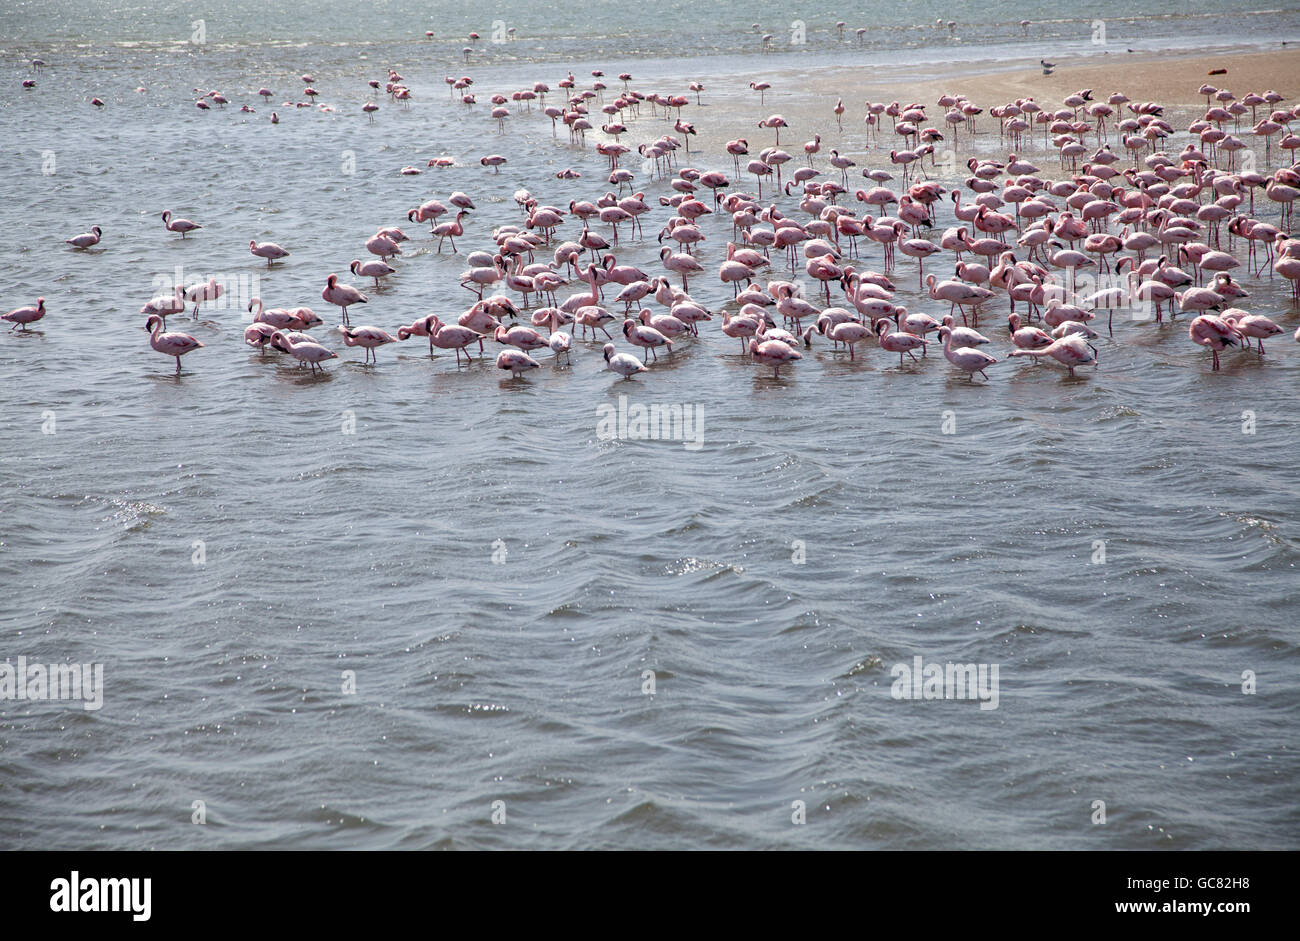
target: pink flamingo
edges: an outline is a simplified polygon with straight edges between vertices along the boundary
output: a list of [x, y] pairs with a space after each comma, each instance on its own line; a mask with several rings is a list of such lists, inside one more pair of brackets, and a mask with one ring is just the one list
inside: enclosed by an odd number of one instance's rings
[[366, 241], [367, 250], [385, 260], [389, 257], [402, 254], [400, 247], [395, 240], [381, 231]]
[[571, 334], [559, 330], [560, 322], [560, 313], [552, 308], [549, 328], [550, 334], [547, 340], [547, 344], [554, 354], [556, 363], [562, 355], [567, 363], [571, 363], [571, 351], [572, 339]]
[[205, 345], [191, 335], [175, 332], [162, 333], [163, 318], [155, 313], [146, 320], [146, 329], [150, 331], [150, 345], [156, 351], [175, 357], [177, 376], [181, 371], [181, 356]]
[[167, 230], [181, 233], [183, 240], [188, 232], [202, 228], [203, 226], [188, 219], [180, 218], [173, 219], [171, 211], [169, 210], [163, 212], [161, 216]]
[[1070, 377], [1075, 377], [1074, 370], [1076, 366], [1091, 364], [1095, 365], [1097, 361], [1095, 352], [1081, 333], [1070, 333], [1044, 347], [1035, 349], [1019, 348], [1011, 351], [1010, 356], [1029, 356], [1039, 359], [1048, 355], [1068, 368]]
[[1201, 315], [1194, 318], [1189, 324], [1188, 335], [1193, 342], [1211, 349], [1213, 356], [1212, 370], [1218, 371], [1220, 367], [1219, 353], [1229, 347], [1242, 344], [1235, 328], [1220, 317], [1212, 315]]
[[[904, 255], [918, 259], [919, 264], [918, 275], [918, 289], [922, 288], [924, 276], [923, 266], [925, 258], [932, 254], [939, 252], [942, 248], [927, 240], [915, 238], [903, 240], [899, 243], [898, 248]], [[896, 231], [901, 235], [903, 230], [896, 227]]]
[[540, 368], [541, 364], [521, 350], [516, 349], [502, 350], [497, 356], [495, 364], [498, 369], [511, 372], [513, 378], [517, 379], [521, 377], [522, 373], [528, 370]]
[[[779, 370], [781, 366], [790, 364], [803, 358], [801, 354], [787, 343], [776, 339], [761, 341], [756, 337], [749, 341], [749, 351], [752, 359], [757, 362], [773, 368], [773, 377], [779, 379]], [[760, 326], [759, 337], [763, 334]]]
[[77, 235], [72, 238], [65, 240], [65, 244], [69, 244], [78, 249], [85, 249], [93, 246], [99, 243], [102, 235], [102, 231], [100, 226], [96, 225], [91, 227], [90, 232]]
[[606, 343], [603, 348], [603, 356], [606, 362], [606, 369], [622, 376], [624, 380], [629, 380], [638, 373], [647, 371], [648, 367], [629, 354], [616, 352], [616, 346], [612, 343]]
[[327, 279], [327, 284], [321, 295], [323, 300], [341, 307], [344, 326], [349, 324], [347, 308], [353, 304], [368, 303], [368, 297], [351, 285], [339, 284], [338, 274], [330, 274]]
[[140, 308], [140, 313], [146, 315], [157, 314], [164, 318], [164, 327], [166, 316], [183, 313], [186, 307], [185, 291], [183, 287], [179, 285], [175, 287], [172, 295], [160, 295], [153, 298]]
[[370, 277], [374, 279], [376, 288], [380, 287], [379, 279], [395, 273], [396, 269], [381, 260], [363, 262], [359, 260], [353, 260], [349, 266], [349, 270], [355, 275], [362, 277]]
[[198, 309], [203, 301], [215, 301], [224, 295], [224, 286], [217, 281], [213, 276], [205, 283], [195, 284], [186, 290], [185, 295], [187, 299], [194, 302], [193, 318], [197, 320]]
[[775, 129], [776, 133], [776, 138], [775, 142], [779, 147], [779, 133], [781, 128], [789, 126], [783, 116], [779, 114], [773, 114], [762, 120], [758, 124], [758, 128], [768, 128]]
[[741, 339], [742, 356], [747, 350], [746, 339], [752, 338], [758, 333], [760, 326], [764, 321], [764, 315], [761, 309], [751, 305], [747, 305], [738, 313], [724, 312], [724, 317], [721, 329], [725, 336]]
[[432, 235], [439, 237], [438, 253], [441, 253], [442, 244], [444, 240], [450, 240], [452, 251], [457, 252], [454, 241], [455, 237], [463, 236], [464, 232], [461, 220], [468, 210], [462, 209], [457, 212], [455, 219], [438, 224], [432, 228]]
[[643, 324], [653, 328], [669, 339], [673, 340], [692, 331], [689, 322], [671, 314], [663, 315], [654, 315], [649, 308], [640, 308], [637, 319]]
[[1236, 308], [1230, 308], [1223, 312], [1222, 319], [1231, 326], [1245, 339], [1257, 339], [1258, 347], [1257, 351], [1261, 358], [1264, 354], [1262, 339], [1282, 334], [1283, 330], [1276, 322], [1266, 316], [1249, 314]]
[[660, 258], [666, 270], [682, 275], [682, 290], [688, 290], [688, 275], [703, 273], [704, 269], [695, 258], [688, 254], [672, 252], [671, 248], [664, 246], [660, 252]]
[[310, 339], [296, 339], [290, 336], [283, 331], [277, 331], [272, 337], [271, 344], [272, 348], [289, 355], [303, 363], [309, 364], [314, 375], [318, 369], [324, 370], [320, 364], [330, 359], [337, 358], [337, 353]]
[[745, 156], [749, 153], [746, 139], [737, 139], [728, 141], [725, 148], [727, 152], [733, 156], [733, 163], [738, 176], [740, 172], [739, 161], [739, 156]]
[[398, 340], [403, 341], [413, 336], [425, 336], [429, 338], [429, 348], [431, 356], [435, 346], [442, 349], [451, 349], [455, 351], [458, 367], [460, 363], [461, 350], [465, 350], [466, 360], [471, 359], [467, 347], [476, 341], [482, 342], [482, 334], [466, 326], [456, 325], [444, 325], [435, 314], [416, 320], [413, 324], [398, 328]]
[[250, 252], [255, 256], [265, 258], [268, 264], [268, 269], [272, 267], [273, 261], [289, 256], [289, 252], [276, 243], [268, 242], [258, 243], [250, 238]]
[[881, 349], [891, 353], [898, 352], [900, 359], [900, 367], [903, 366], [903, 354], [909, 355], [914, 361], [919, 362], [911, 351], [917, 348], [925, 348], [928, 341], [922, 337], [906, 332], [891, 332], [891, 321], [886, 318], [881, 318], [875, 326]]
[[1008, 332], [1015, 347], [1022, 349], [1042, 349], [1052, 345], [1053, 337], [1037, 327], [1027, 326], [1021, 326], [1021, 316], [1013, 312], [1008, 316]]
[[665, 346], [670, 355], [672, 350], [672, 341], [657, 329], [653, 327], [639, 323], [631, 318], [624, 320], [623, 331], [626, 339], [635, 346], [641, 346], [645, 351], [644, 356], [646, 363], [651, 355], [657, 359], [656, 347]]
[[499, 343], [515, 346], [525, 352], [549, 346], [548, 342], [536, 331], [530, 328], [521, 326], [515, 326], [508, 329], [503, 325], [498, 325], [494, 331], [493, 338]]
[[374, 361], [377, 365], [376, 348], [389, 343], [397, 342], [397, 338], [380, 328], [373, 326], [365, 326], [353, 327], [340, 325], [337, 329], [342, 336], [345, 344], [350, 347], [355, 346], [362, 346], [366, 351], [364, 362]]
[[960, 281], [948, 280], [941, 282], [932, 274], [926, 278], [925, 282], [929, 289], [929, 295], [932, 300], [940, 301], [945, 299], [950, 301], [950, 314], [955, 307], [961, 307], [964, 322], [966, 319], [966, 306], [971, 307], [974, 320], [974, 326], [978, 326], [978, 307], [995, 296], [993, 291]]
[[16, 326], [24, 332], [27, 328], [27, 324], [38, 321], [44, 317], [46, 313], [44, 297], [39, 297], [36, 305], [18, 308], [10, 311], [0, 316], [0, 320], [12, 322], [11, 332]]
[[266, 348], [270, 343], [272, 338], [277, 331], [276, 327], [267, 323], [255, 322], [246, 327], [244, 334], [244, 340], [247, 345], [258, 349], [263, 356]]
[[966, 373], [972, 382], [974, 373], [978, 372], [988, 380], [988, 375], [984, 371], [987, 367], [997, 362], [995, 358], [980, 350], [968, 347], [952, 348], [954, 330], [946, 325], [939, 330], [939, 337], [944, 343], [944, 353], [949, 362]]

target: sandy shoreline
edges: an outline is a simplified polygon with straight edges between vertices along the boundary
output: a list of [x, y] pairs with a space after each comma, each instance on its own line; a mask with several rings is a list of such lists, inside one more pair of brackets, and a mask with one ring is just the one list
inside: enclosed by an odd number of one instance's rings
[[[751, 159], [775, 141], [774, 131], [757, 128], [757, 121], [777, 112], [790, 124], [781, 131], [780, 147], [795, 156], [794, 166], [805, 162], [801, 145], [818, 133], [822, 136], [820, 167], [831, 147], [851, 156], [872, 152], [871, 165], [888, 164], [887, 150], [900, 145], [886, 131], [868, 148], [863, 125], [864, 101], [921, 101], [937, 127], [942, 116], [935, 102], [941, 94], [963, 94], [984, 110], [1025, 96], [1052, 107], [1077, 90], [1091, 87], [1099, 100], [1119, 90], [1135, 101], [1153, 100], [1169, 106], [1176, 130], [1206, 105], [1197, 90], [1204, 82], [1242, 95], [1251, 91], [1277, 90], [1292, 105], [1300, 95], [1300, 49], [1287, 48], [1272, 52], [1228, 52], [1185, 55], [1116, 52], [1108, 62], [1095, 57], [1059, 60], [1052, 76], [1022, 65], [971, 74], [969, 63], [955, 63], [945, 74], [899, 81], [896, 70], [834, 67], [810, 74], [806, 69], [773, 72], [766, 103], [760, 105], [759, 96], [743, 87], [709, 89], [704, 96], [706, 107], [685, 109], [683, 120], [694, 122], [697, 132], [691, 148], [709, 153], [708, 167], [714, 167], [727, 141], [741, 136], [750, 142]], [[843, 131], [839, 130], [832, 109], [838, 97], [844, 100]], [[1243, 123], [1244, 139], [1252, 145], [1255, 140]], [[987, 132], [991, 125], [986, 113], [980, 129]], [[745, 185], [753, 187], [755, 178], [744, 174]], [[991, 135], [980, 133], [979, 150]], [[1227, 69], [1226, 74], [1208, 75], [1212, 69]], [[1040, 134], [1033, 150], [1042, 150]], [[681, 162], [690, 166], [694, 157]]]
[[[1039, 69], [1023, 67], [958, 78], [944, 77], [883, 88], [916, 90], [928, 106], [943, 92], [962, 92], [978, 103], [998, 104], [1029, 96], [1054, 103], [1081, 88], [1093, 88], [1099, 98], [1121, 89], [1134, 100], [1154, 100], [1170, 106], [1203, 106], [1204, 100], [1196, 91], [1204, 83], [1234, 91], [1239, 97], [1247, 92], [1274, 89], [1291, 101], [1300, 93], [1300, 49], [1287, 48], [1272, 52], [1177, 55], [1141, 53], [1116, 53], [1103, 62], [1094, 57], [1076, 60], [1058, 59], [1053, 74], [1045, 77]], [[1215, 69], [1227, 69], [1226, 74], [1208, 75]]]

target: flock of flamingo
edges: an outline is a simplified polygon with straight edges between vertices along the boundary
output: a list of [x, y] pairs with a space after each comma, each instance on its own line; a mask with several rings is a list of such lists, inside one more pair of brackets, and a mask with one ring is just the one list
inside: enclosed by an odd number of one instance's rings
[[[1273, 319], [1232, 305], [1248, 295], [1231, 272], [1290, 279], [1292, 304], [1300, 306], [1300, 240], [1288, 237], [1293, 202], [1300, 193], [1300, 164], [1258, 173], [1247, 136], [1263, 141], [1265, 168], [1285, 151], [1293, 159], [1300, 139], [1289, 127], [1300, 115], [1274, 91], [1237, 97], [1225, 89], [1201, 86], [1207, 109], [1184, 129], [1192, 136], [1180, 150], [1162, 146], [1175, 132], [1159, 104], [1079, 90], [1053, 109], [1028, 97], [983, 110], [961, 95], [940, 96], [936, 121], [923, 103], [864, 103], [867, 152], [884, 154], [881, 136], [897, 142], [887, 152], [902, 181], [883, 168], [862, 167], [865, 189], [849, 184], [856, 162], [834, 148], [820, 169], [821, 135], [803, 144], [800, 158], [779, 148], [785, 117], [771, 113], [756, 128], [775, 132], [772, 145], [751, 156], [747, 138], [728, 141], [720, 157], [734, 172], [684, 165], [697, 129], [681, 115], [705, 90], [697, 81], [675, 96], [635, 91], [626, 72], [615, 94], [597, 69], [585, 89], [569, 71], [550, 105], [548, 83], [492, 96], [491, 120], [502, 135], [510, 118], [537, 114], [567, 128], [572, 146], [585, 149], [593, 107], [605, 115], [594, 151], [608, 161], [610, 191], [589, 200], [576, 193], [566, 206], [544, 205], [523, 188], [514, 195], [523, 219], [495, 226], [492, 249], [469, 252], [460, 283], [475, 299], [453, 324], [433, 313], [395, 330], [351, 323], [348, 310], [368, 303], [367, 294], [329, 273], [320, 298], [341, 310], [340, 340], [376, 362], [378, 347], [416, 337], [467, 360], [489, 340], [503, 346], [495, 365], [517, 378], [542, 364], [530, 354], [549, 348], [557, 365], [567, 363], [575, 341], [600, 343], [607, 370], [631, 380], [719, 315], [722, 335], [739, 342], [739, 354], [779, 375], [817, 341], [857, 359], [860, 344], [916, 361], [936, 339], [949, 363], [972, 379], [997, 362], [978, 323], [983, 312], [1005, 300], [1009, 356], [1055, 361], [1070, 371], [1096, 362], [1101, 313], [1112, 336], [1115, 311], [1153, 310], [1155, 324], [1188, 313], [1188, 338], [1211, 352], [1213, 370], [1232, 346], [1263, 357], [1263, 341], [1284, 331]], [[308, 307], [268, 307], [253, 297], [244, 340], [263, 354], [274, 350], [316, 370], [339, 354], [306, 331], [324, 322]], [[166, 330], [166, 318], [222, 297], [223, 285], [213, 278], [148, 301], [142, 308], [152, 349], [177, 360], [205, 345], [189, 334]], [[670, 215], [657, 233], [661, 271], [651, 273], [618, 260], [621, 243], [645, 238], [641, 219], [655, 209], [620, 160], [633, 152], [670, 193], [656, 200]], [[732, 232], [715, 276], [733, 287], [733, 300], [712, 311], [689, 294], [690, 280], [709, 276], [698, 252], [707, 238], [704, 216], [728, 214]], [[965, 182], [950, 189], [927, 177], [940, 142], [993, 134], [993, 119], [1006, 160], [969, 158]], [[459, 191], [445, 201], [431, 198], [408, 212], [407, 222], [430, 225], [429, 238], [454, 254], [475, 202]], [[372, 260], [353, 260], [349, 271], [380, 285], [410, 237], [394, 225], [381, 229], [364, 244]], [[915, 261], [917, 285], [938, 307], [933, 315], [908, 309], [895, 301], [898, 254]], [[672, 129], [632, 147], [621, 142], [648, 110]], [[46, 316], [45, 298], [2, 315], [19, 330]], [[250, 254], [272, 266], [291, 255], [277, 243], [249, 241]], [[446, 77], [452, 102], [473, 110], [472, 78]], [[409, 108], [413, 93], [392, 69], [382, 87], [391, 100]], [[164, 229], [185, 239], [203, 226], [163, 211]], [[104, 233], [98, 225], [66, 241], [77, 252], [100, 246]], [[1042, 132], [1043, 154], [1061, 169], [1050, 176], [1025, 157]], [[608, 327], [620, 319], [623, 338], [642, 358], [618, 350]], [[1277, 225], [1257, 218], [1256, 198], [1278, 207]], [[879, 248], [879, 268], [861, 266], [863, 241]], [[499, 173], [508, 158], [492, 153], [479, 162]], [[204, 109], [229, 99], [210, 91], [197, 102]], [[1078, 290], [1082, 273], [1099, 275], [1094, 291]], [[941, 230], [938, 210], [950, 201], [954, 220]], [[843, 99], [828, 111], [843, 135]], [[761, 108], [771, 83], [751, 81]], [[303, 75], [306, 96], [316, 99], [313, 76]], [[569, 167], [555, 177], [575, 181], [582, 173]], [[934, 274], [946, 252], [949, 277]], [[434, 158], [428, 167], [452, 166], [451, 158]], [[372, 122], [378, 106], [368, 101], [362, 108]], [[561, 300], [556, 293], [571, 283], [577, 290]], [[841, 197], [866, 206], [861, 217]], [[750, 175], [756, 192], [739, 191]], [[777, 205], [798, 198], [789, 214]], [[799, 267], [815, 287], [806, 291]]]

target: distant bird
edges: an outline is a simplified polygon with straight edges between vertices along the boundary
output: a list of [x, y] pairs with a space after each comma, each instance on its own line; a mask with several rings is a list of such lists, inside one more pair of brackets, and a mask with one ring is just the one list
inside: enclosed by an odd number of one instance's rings
[[496, 359], [496, 368], [510, 371], [513, 378], [519, 378], [524, 371], [540, 368], [540, 364], [525, 352], [517, 349], [511, 349], [500, 352]]
[[255, 256], [265, 258], [268, 263], [268, 269], [272, 266], [273, 261], [289, 256], [290, 253], [277, 244], [270, 242], [264, 242], [260, 244], [255, 241], [250, 239], [250, 252]]
[[349, 346], [362, 346], [366, 351], [364, 362], [377, 361], [375, 349], [380, 346], [389, 343], [397, 342], [397, 338], [380, 328], [373, 326], [365, 326], [353, 327], [340, 325], [336, 328], [342, 336], [345, 344]]
[[327, 279], [326, 287], [322, 292], [322, 299], [328, 302], [341, 307], [344, 326], [349, 324], [347, 312], [347, 307], [360, 303], [367, 303], [368, 297], [351, 285], [339, 283], [338, 274], [331, 274]]
[[187, 232], [202, 228], [203, 226], [188, 219], [180, 218], [173, 219], [171, 211], [169, 210], [163, 212], [161, 217], [168, 231], [175, 232], [179, 232], [183, 239]]
[[151, 330], [150, 344], [153, 349], [161, 353], [175, 357], [177, 376], [181, 371], [181, 356], [205, 345], [190, 335], [176, 332], [161, 332], [163, 327], [163, 318], [156, 314], [150, 316], [146, 322], [146, 329]]
[[65, 240], [65, 243], [73, 246], [79, 249], [85, 249], [98, 244], [101, 238], [102, 232], [101, 228], [97, 224], [91, 228], [90, 232], [77, 235], [72, 238]]
[[273, 336], [271, 342], [272, 347], [310, 365], [314, 375], [320, 364], [329, 359], [338, 358], [336, 353], [316, 342], [306, 339], [296, 340], [282, 331], [277, 331]]
[[46, 314], [44, 297], [39, 297], [36, 305], [18, 308], [0, 316], [0, 320], [8, 321], [25, 331], [27, 323], [32, 323], [43, 318]]
[[396, 269], [392, 267], [383, 261], [375, 260], [363, 262], [359, 260], [353, 260], [349, 266], [350, 272], [360, 277], [370, 277], [374, 279], [376, 288], [380, 287], [379, 279], [395, 273]]
[[613, 343], [606, 343], [603, 348], [603, 355], [608, 370], [620, 375], [626, 380], [630, 380], [637, 373], [647, 371], [647, 367], [630, 354], [616, 352], [616, 348]]

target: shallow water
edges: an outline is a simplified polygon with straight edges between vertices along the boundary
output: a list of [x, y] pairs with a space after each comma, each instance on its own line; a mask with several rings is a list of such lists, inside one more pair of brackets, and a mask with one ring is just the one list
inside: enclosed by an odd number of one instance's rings
[[[4, 659], [105, 664], [104, 708], [0, 701], [0, 845], [17, 848], [807, 847], [812, 848], [1292, 848], [1300, 831], [1295, 783], [1297, 492], [1297, 315], [1282, 280], [1241, 275], [1251, 309], [1284, 324], [1265, 356], [1229, 352], [1218, 374], [1178, 325], [1117, 323], [1094, 372], [1004, 360], [972, 384], [934, 353], [906, 367], [868, 346], [853, 363], [820, 344], [777, 380], [742, 357], [714, 322], [632, 383], [603, 372], [599, 344], [575, 343], [571, 369], [551, 363], [521, 381], [412, 342], [380, 349], [375, 367], [318, 328], [340, 355], [319, 378], [242, 346], [247, 294], [338, 318], [319, 293], [380, 225], [401, 224], [412, 237], [394, 275], [352, 319], [392, 329], [433, 311], [449, 321], [473, 300], [456, 282], [467, 250], [490, 246], [490, 226], [523, 220], [511, 194], [522, 185], [557, 206], [606, 191], [604, 159], [553, 137], [543, 115], [514, 112], [502, 137], [479, 105], [470, 115], [448, 98], [442, 74], [466, 72], [451, 41], [420, 61], [422, 21], [399, 4], [358, 24], [344, 11], [258, 24], [228, 6], [241, 31], [198, 48], [158, 35], [201, 15], [180, 4], [35, 15], [21, 2], [0, 15], [1, 34], [52, 62], [27, 94], [12, 60], [0, 96], [6, 159], [0, 166], [5, 311], [44, 295], [51, 313], [30, 335], [0, 335], [0, 621]], [[137, 310], [178, 268], [235, 283], [238, 300], [169, 324], [203, 340], [180, 374], [148, 345]], [[671, 59], [566, 63], [579, 41], [470, 65], [480, 97], [593, 66], [688, 81]], [[999, 664], [999, 706], [892, 699], [892, 666], [928, 661]], [[598, 439], [598, 408], [620, 398], [698, 409], [704, 444]], [[459, 189], [477, 201], [458, 255], [442, 254], [405, 211]], [[690, 70], [715, 80], [718, 110], [746, 107], [753, 50], [716, 35], [718, 54]], [[417, 101], [407, 112], [386, 101], [373, 126], [357, 110], [389, 62], [399, 63]], [[656, 233], [670, 212], [658, 206], [619, 260], [658, 273]], [[280, 105], [311, 72], [334, 114]], [[916, 293], [916, 262], [901, 258], [894, 278], [909, 309], [941, 312]], [[710, 217], [700, 259], [715, 272], [731, 229]], [[270, 270], [247, 253], [248, 238], [277, 240], [293, 254]], [[224, 112], [198, 113], [190, 88], [221, 88], [233, 102]], [[163, 208], [205, 225], [185, 240], [162, 231]], [[690, 286], [714, 310], [731, 296], [711, 273]], [[76, 254], [61, 241], [97, 223], [104, 247]], [[445, 153], [460, 165], [409, 178], [395, 171]], [[644, 111], [628, 139], [649, 141], [668, 129]], [[539, 32], [580, 35], [539, 6]], [[859, 164], [893, 168], [847, 133]], [[492, 26], [438, 13], [449, 34]], [[234, 45], [252, 35], [300, 42], [278, 48]], [[985, 325], [1000, 360], [1007, 349], [996, 315]], [[511, 160], [499, 175], [476, 163], [495, 150]], [[731, 172], [730, 158], [704, 155], [688, 162]], [[989, 125], [970, 153], [998, 154]], [[608, 56], [622, 40], [607, 28], [596, 48]], [[1038, 139], [1026, 156], [1056, 173]], [[664, 180], [641, 180], [649, 197], [671, 193]], [[252, 99], [261, 84], [278, 90], [271, 107]], [[1106, 801], [1107, 825], [1090, 823], [1095, 800]], [[1244, 670], [1257, 674], [1258, 694], [1242, 695]], [[806, 802], [807, 825], [791, 824], [795, 800]], [[190, 824], [199, 799], [208, 824]]]

